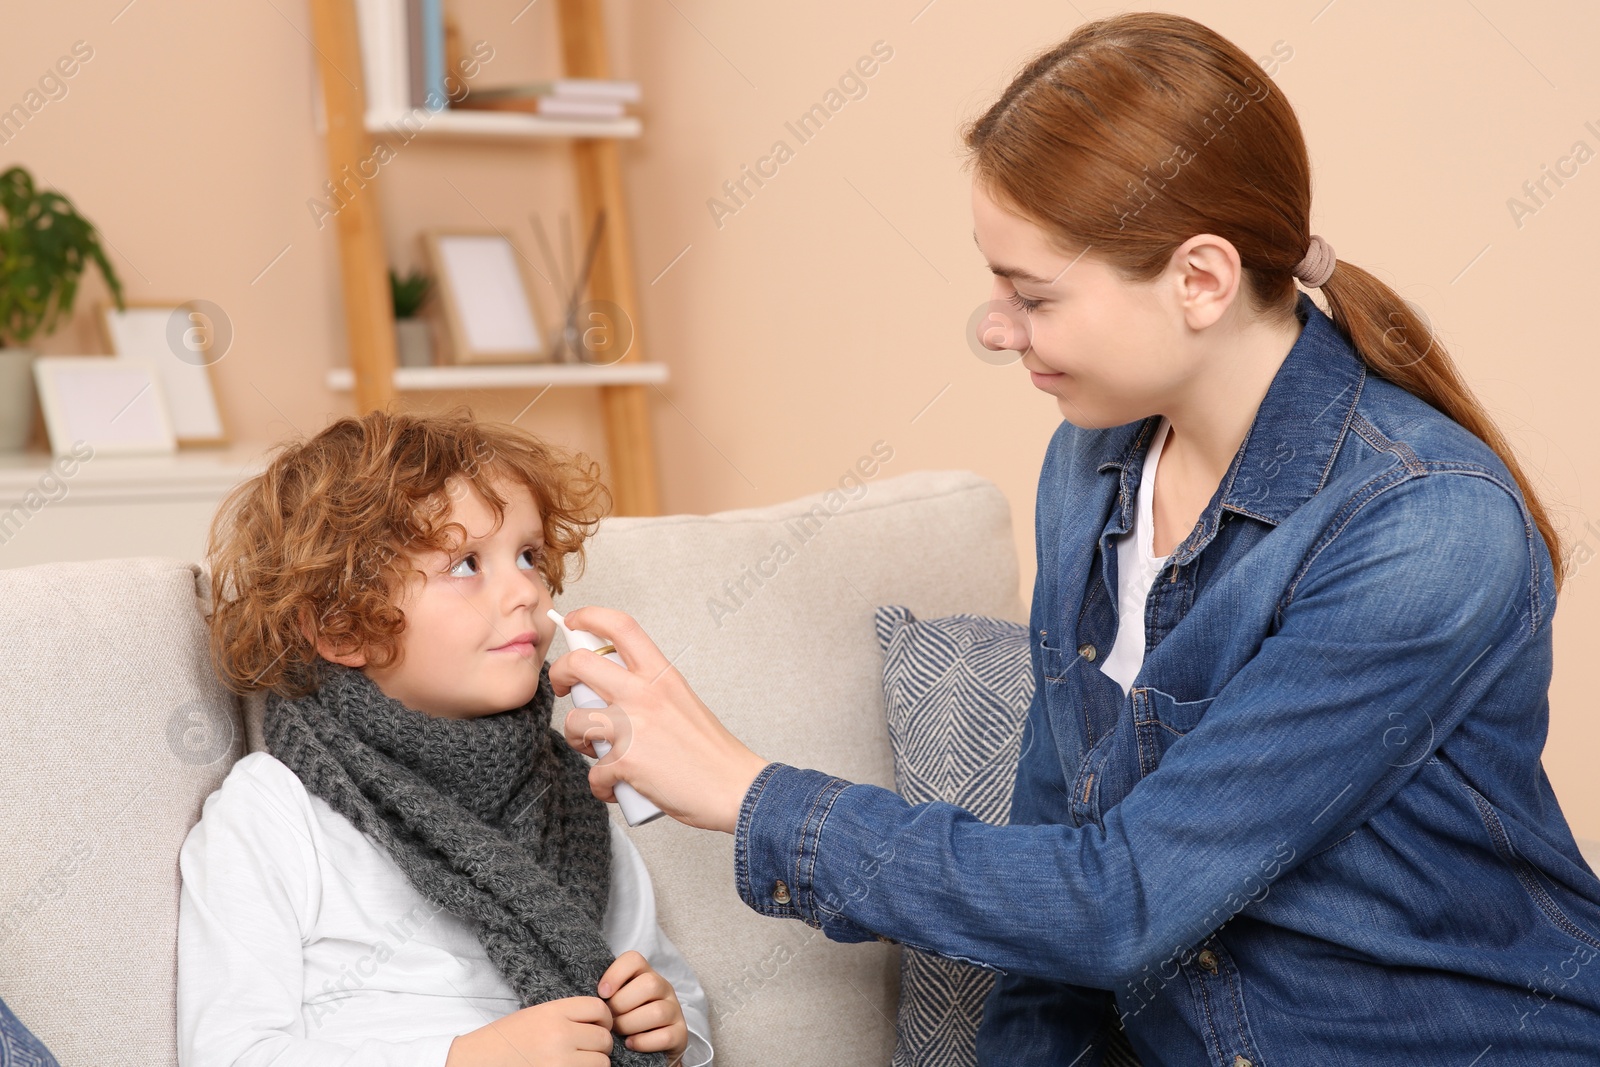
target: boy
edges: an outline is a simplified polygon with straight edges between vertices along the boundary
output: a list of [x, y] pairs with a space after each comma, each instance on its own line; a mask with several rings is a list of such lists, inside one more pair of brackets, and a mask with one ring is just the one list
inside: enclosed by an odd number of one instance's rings
[[545, 1064], [701, 1067], [712, 1062], [704, 994], [694, 973], [656, 924], [651, 880], [636, 849], [590, 792], [585, 761], [549, 726], [553, 696], [545, 660], [554, 628], [545, 611], [610, 500], [594, 466], [511, 428], [479, 423], [460, 410], [441, 416], [372, 414], [339, 420], [308, 442], [283, 447], [262, 474], [232, 491], [215, 518], [207, 551], [213, 577], [211, 652], [219, 676], [238, 693], [267, 690], [263, 750], [241, 758], [206, 804], [182, 848], [177, 1007], [180, 1063], [188, 1067], [260, 1063], [410, 1064], [451, 1067]]

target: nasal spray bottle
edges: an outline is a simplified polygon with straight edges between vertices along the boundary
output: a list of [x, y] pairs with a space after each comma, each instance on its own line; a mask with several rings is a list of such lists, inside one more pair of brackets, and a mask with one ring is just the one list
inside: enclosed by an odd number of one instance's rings
[[[629, 826], [637, 826], [661, 816], [663, 812], [628, 783], [620, 780], [614, 783], [613, 793]], [[569, 650], [582, 648], [593, 651], [626, 668], [626, 663], [612, 644], [587, 631], [568, 628], [562, 615], [550, 608], [547, 614], [558, 626], [566, 640]], [[570, 693], [574, 707], [582, 709], [598, 709], [608, 707], [607, 702], [586, 685], [575, 681]], [[611, 743], [601, 739], [593, 739], [592, 746], [597, 755], [603, 758], [611, 749]]]

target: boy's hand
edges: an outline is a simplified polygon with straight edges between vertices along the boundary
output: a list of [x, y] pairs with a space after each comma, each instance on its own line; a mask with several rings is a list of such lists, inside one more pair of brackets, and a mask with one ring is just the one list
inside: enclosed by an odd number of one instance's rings
[[613, 1017], [612, 1030], [624, 1035], [627, 1048], [645, 1052], [666, 1051], [669, 1064], [677, 1066], [687, 1048], [688, 1029], [672, 984], [650, 967], [645, 957], [637, 951], [629, 950], [616, 958], [603, 974], [598, 985], [599, 996], [607, 1002]]
[[518, 1010], [473, 1031], [456, 1037], [449, 1048], [445, 1067], [525, 1067], [532, 1062], [544, 1067], [605, 1067], [610, 1061], [614, 1040], [611, 1030], [612, 1014], [606, 1004], [596, 997], [580, 996], [547, 1001]]

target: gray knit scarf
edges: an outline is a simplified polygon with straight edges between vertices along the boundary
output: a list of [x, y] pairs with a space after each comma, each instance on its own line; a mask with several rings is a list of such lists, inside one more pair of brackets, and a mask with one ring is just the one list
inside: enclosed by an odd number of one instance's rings
[[[601, 928], [610, 886], [609, 818], [588, 786], [586, 761], [550, 726], [553, 690], [544, 664], [535, 696], [518, 708], [475, 718], [455, 719], [428, 715], [387, 696], [361, 670], [325, 661], [319, 690], [296, 700], [268, 694], [263, 727], [268, 751], [294, 771], [306, 787], [386, 849], [420, 894], [471, 923], [488, 956], [527, 1006], [569, 996], [597, 996], [598, 980], [614, 958]], [[631, 1051], [615, 1033], [610, 1061], [619, 1067], [665, 1067], [665, 1054]]]

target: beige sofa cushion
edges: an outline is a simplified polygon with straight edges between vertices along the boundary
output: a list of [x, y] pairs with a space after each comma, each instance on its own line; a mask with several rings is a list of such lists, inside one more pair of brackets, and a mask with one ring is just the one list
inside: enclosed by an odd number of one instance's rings
[[[16, 666], [0, 682], [0, 850], [0, 994], [65, 1063], [175, 1065], [173, 996], [179, 849], [203, 802], [243, 750], [234, 701], [215, 681], [205, 655], [206, 574], [187, 560], [140, 558], [0, 570], [0, 638]], [[835, 490], [776, 506], [701, 516], [608, 519], [590, 543], [588, 568], [557, 605], [564, 611], [590, 602], [620, 608], [637, 617], [713, 710], [760, 755], [889, 787], [893, 782], [872, 616], [877, 604], [903, 604], [928, 617], [962, 611], [1024, 620], [1007, 502], [994, 484], [970, 472], [924, 472], [890, 477], [879, 471]], [[629, 831], [653, 873], [662, 925], [696, 969], [709, 995], [719, 1065], [791, 1062], [889, 1063], [894, 1041], [898, 948], [878, 942], [837, 946], [798, 922], [765, 918], [745, 908], [732, 887], [732, 839], [660, 820]], [[260, 749], [259, 698], [247, 701], [250, 750]]]
[[[882, 661], [873, 618], [878, 604], [904, 604], [926, 618], [966, 611], [1024, 621], [1008, 502], [995, 484], [968, 472], [933, 472], [868, 480], [854, 501], [818, 495], [775, 506], [712, 515], [610, 520], [594, 540], [589, 569], [561, 599], [560, 610], [593, 603], [622, 609], [636, 618], [720, 720], [761, 756], [893, 789], [894, 779], [881, 687]], [[900, 946], [876, 942], [837, 944], [800, 922], [761, 916], [744, 905], [734, 889], [732, 836], [699, 831], [662, 819], [629, 831], [656, 880], [662, 926], [695, 968], [709, 994], [718, 1064], [826, 1063], [886, 1066], [893, 1056]], [[810, 512], [816, 527], [807, 540], [800, 518]], [[747, 594], [727, 587], [748, 574]]]
[[148, 557], [0, 569], [0, 642], [9, 663], [0, 680], [0, 856], [0, 995], [64, 1064], [176, 1064], [174, 997], [179, 848], [203, 803], [244, 749], [234, 699], [216, 680], [207, 657], [202, 612], [209, 596], [199, 567], [181, 560]]

